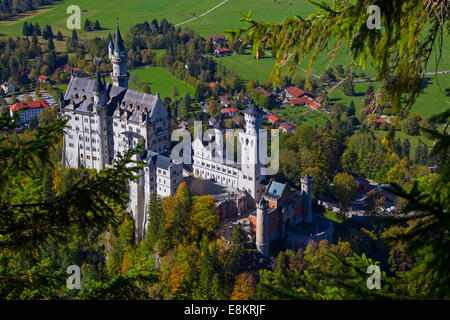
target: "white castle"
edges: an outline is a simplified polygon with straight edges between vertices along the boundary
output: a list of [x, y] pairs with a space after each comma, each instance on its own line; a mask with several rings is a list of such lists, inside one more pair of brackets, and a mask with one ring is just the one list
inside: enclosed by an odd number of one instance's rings
[[113, 84], [107, 83], [98, 71], [94, 80], [72, 76], [64, 96], [60, 96], [61, 114], [67, 116], [68, 121], [64, 136], [63, 151], [63, 165], [72, 168], [77, 168], [81, 167], [100, 170], [112, 166], [117, 156], [142, 143], [145, 151], [139, 155], [142, 161], [146, 163], [146, 168], [141, 173], [142, 179], [138, 182], [129, 183], [130, 203], [129, 208], [133, 213], [138, 239], [145, 235], [146, 225], [146, 204], [153, 191], [162, 197], [174, 194], [182, 180], [182, 165], [160, 154], [170, 149], [171, 129], [171, 124], [166, 110], [158, 95], [152, 95], [128, 89], [129, 74], [126, 67], [127, 55], [118, 26], [113, 40], [109, 45], [109, 57], [113, 67], [111, 77]]
[[[111, 77], [113, 84], [107, 83], [98, 70], [94, 80], [72, 76], [64, 96], [60, 96], [61, 114], [69, 118], [64, 135], [63, 150], [63, 166], [71, 168], [85, 168], [101, 170], [112, 166], [118, 155], [124, 153], [140, 144], [143, 144], [143, 151], [136, 155], [136, 159], [142, 161], [146, 166], [138, 173], [139, 179], [128, 184], [130, 201], [128, 209], [132, 214], [135, 225], [136, 242], [145, 237], [148, 224], [148, 204], [153, 193], [163, 198], [175, 194], [183, 178], [183, 163], [164, 155], [168, 153], [171, 145], [171, 123], [166, 110], [158, 95], [152, 95], [128, 89], [129, 74], [126, 67], [127, 55], [118, 26], [113, 40], [109, 45], [109, 58], [113, 66]], [[192, 166], [194, 176], [202, 179], [213, 180], [218, 184], [239, 191], [255, 201], [267, 196], [267, 188], [263, 184], [265, 177], [260, 158], [260, 150], [265, 142], [260, 139], [259, 132], [262, 126], [263, 110], [252, 104], [245, 111], [245, 131], [240, 131], [238, 137], [241, 148], [241, 156], [236, 163], [227, 161], [226, 151], [223, 151], [223, 133], [217, 129], [210, 136], [210, 144], [204, 144], [202, 137], [197, 137], [192, 144], [193, 153]], [[265, 237], [258, 237], [259, 250], [264, 253], [271, 237], [260, 232]], [[311, 191], [307, 195], [308, 202], [299, 206], [305, 207], [304, 213], [311, 217]], [[267, 228], [269, 220], [260, 223], [261, 227], [256, 226], [257, 231]], [[285, 217], [294, 217], [294, 213], [285, 210]], [[312, 182], [308, 180], [306, 184], [310, 191]]]

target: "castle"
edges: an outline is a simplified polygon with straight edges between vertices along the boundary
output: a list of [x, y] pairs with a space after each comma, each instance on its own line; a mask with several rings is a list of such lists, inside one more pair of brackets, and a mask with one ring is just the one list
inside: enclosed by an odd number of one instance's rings
[[248, 193], [255, 201], [260, 195], [264, 189], [262, 183], [265, 180], [261, 170], [262, 167], [259, 160], [259, 131], [262, 126], [263, 111], [255, 105], [251, 105], [250, 107], [246, 108], [244, 113], [245, 121], [245, 132], [240, 132], [238, 137], [242, 148], [240, 162], [227, 161], [226, 156], [227, 151], [223, 149], [223, 133], [217, 129], [214, 130], [215, 134], [210, 138], [211, 143], [205, 145], [201, 137], [197, 137], [194, 141], [192, 146], [193, 150], [193, 170], [195, 175], [203, 179], [211, 179], [220, 185]]
[[63, 149], [63, 165], [72, 168], [81, 167], [100, 170], [112, 166], [118, 154], [122, 154], [142, 142], [145, 152], [139, 156], [147, 165], [141, 174], [143, 179], [137, 183], [130, 183], [130, 206], [136, 226], [136, 230], [140, 230], [138, 238], [142, 238], [146, 229], [145, 208], [141, 200], [146, 200], [152, 192], [156, 192], [159, 196], [164, 197], [171, 194], [177, 189], [182, 177], [182, 165], [160, 154], [170, 148], [171, 123], [166, 110], [158, 95], [152, 95], [128, 89], [129, 74], [126, 67], [127, 55], [118, 26], [113, 39], [109, 45], [109, 57], [113, 67], [111, 77], [113, 84], [107, 83], [98, 71], [94, 80], [72, 76], [64, 96], [60, 97], [61, 114], [67, 117], [68, 121], [64, 136]]
[[[63, 166], [73, 168], [81, 167], [99, 170], [111, 167], [118, 156], [142, 143], [144, 150], [135, 156], [136, 160], [142, 161], [145, 165], [138, 174], [139, 180], [129, 182], [128, 188], [130, 200], [128, 208], [133, 217], [137, 242], [145, 236], [148, 225], [147, 208], [151, 196], [155, 193], [162, 198], [175, 194], [183, 178], [183, 163], [167, 157], [171, 144], [171, 122], [159, 95], [152, 95], [128, 89], [129, 74], [126, 65], [128, 58], [118, 26], [116, 32], [108, 47], [110, 60], [113, 66], [111, 77], [113, 84], [107, 83], [98, 70], [94, 80], [72, 76], [64, 96], [60, 96], [61, 114], [69, 119], [63, 141]], [[192, 166], [194, 175], [199, 178], [211, 180], [220, 185], [241, 192], [257, 203], [257, 213], [250, 216], [250, 221], [256, 235], [257, 249], [264, 254], [268, 254], [268, 244], [279, 235], [285, 236], [285, 228], [291, 224], [311, 220], [312, 179], [306, 175], [302, 181], [302, 188], [301, 192], [271, 181], [269, 185], [265, 186], [265, 179], [259, 157], [260, 146], [259, 131], [262, 126], [263, 110], [252, 104], [245, 111], [245, 131], [239, 133], [238, 138], [242, 149], [240, 162], [230, 164], [226, 159], [226, 152], [222, 151], [223, 141], [222, 132], [216, 129], [210, 138], [210, 143], [205, 145], [201, 137], [197, 137], [192, 144], [193, 153]]]

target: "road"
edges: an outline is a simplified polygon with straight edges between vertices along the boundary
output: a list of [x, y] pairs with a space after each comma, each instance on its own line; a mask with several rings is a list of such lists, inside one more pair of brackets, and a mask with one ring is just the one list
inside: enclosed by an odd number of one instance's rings
[[190, 22], [200, 18], [210, 13], [224, 4], [228, 2], [228, 0], [226, 0], [224, 1], [218, 5], [204, 13], [198, 16], [183, 22], [176, 24], [175, 27], [177, 27]]

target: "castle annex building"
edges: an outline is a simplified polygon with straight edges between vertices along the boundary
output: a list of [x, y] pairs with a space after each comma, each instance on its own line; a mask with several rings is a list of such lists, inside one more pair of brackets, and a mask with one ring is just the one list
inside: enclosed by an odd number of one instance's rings
[[253, 199], [257, 199], [265, 188], [261, 185], [265, 178], [261, 173], [261, 165], [259, 159], [259, 131], [262, 126], [263, 111], [255, 105], [252, 105], [245, 109], [245, 132], [240, 132], [239, 136], [239, 140], [242, 147], [240, 162], [229, 164], [226, 160], [226, 151], [222, 148], [224, 144], [222, 131], [215, 129], [216, 134], [212, 138], [210, 143], [205, 145], [201, 138], [197, 137], [193, 143], [193, 170], [195, 175], [203, 179], [212, 180], [220, 185], [237, 190], [246, 192], [251, 195]]
[[313, 179], [308, 175], [301, 177], [301, 190], [294, 189], [286, 183], [282, 183], [272, 180], [268, 184], [263, 195], [257, 203], [255, 212], [250, 214], [250, 226], [252, 231], [256, 236], [256, 246], [258, 251], [266, 256], [270, 253], [269, 246], [272, 241], [276, 240], [280, 240], [284, 242], [289, 246], [293, 248], [304, 247], [309, 240], [319, 241], [325, 239], [332, 241], [333, 228], [331, 222], [323, 216], [314, 215], [312, 211], [312, 185]]

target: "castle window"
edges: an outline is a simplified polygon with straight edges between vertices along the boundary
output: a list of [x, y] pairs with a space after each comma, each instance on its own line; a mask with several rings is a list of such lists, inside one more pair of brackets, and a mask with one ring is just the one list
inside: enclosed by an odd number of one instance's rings
[[88, 159], [90, 159], [90, 156], [88, 155], [85, 157]]
[[114, 126], [117, 127], [118, 127], [118, 123], [116, 122], [114, 122]]
[[93, 156], [92, 158], [95, 162], [97, 159], [97, 157]]
[[69, 147], [74, 148], [74, 144], [73, 143], [69, 143]]

